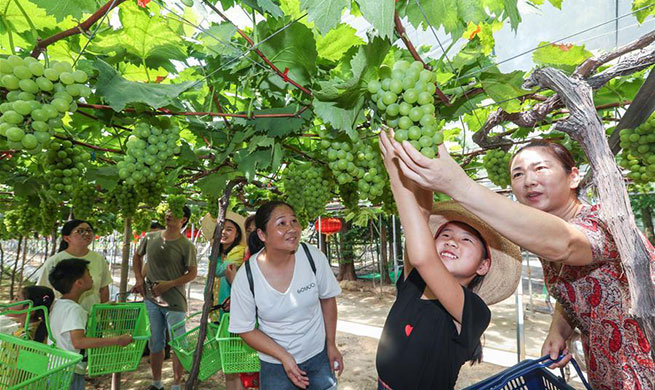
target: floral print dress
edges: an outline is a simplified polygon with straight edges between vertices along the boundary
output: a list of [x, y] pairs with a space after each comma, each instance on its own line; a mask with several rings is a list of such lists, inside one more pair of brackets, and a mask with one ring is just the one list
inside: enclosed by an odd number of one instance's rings
[[[591, 244], [593, 255], [593, 263], [587, 266], [575, 266], [561, 265], [541, 259], [546, 284], [550, 292], [564, 308], [572, 324], [581, 331], [589, 381], [594, 390], [655, 390], [655, 364], [650, 354], [651, 347], [641, 327], [629, 314], [631, 299], [627, 278], [623, 270], [616, 245], [605, 223], [600, 218], [597, 206], [583, 206], [579, 213], [569, 222], [584, 233]], [[651, 269], [655, 269], [655, 248], [644, 238], [651, 257]], [[651, 287], [655, 287], [655, 279]]]

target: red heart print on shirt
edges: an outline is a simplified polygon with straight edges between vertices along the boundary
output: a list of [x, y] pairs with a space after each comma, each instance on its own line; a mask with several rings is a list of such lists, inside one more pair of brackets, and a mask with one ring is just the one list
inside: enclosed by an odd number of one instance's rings
[[413, 330], [413, 326], [409, 324], [408, 323], [405, 327], [405, 332], [407, 337], [409, 337], [411, 333]]

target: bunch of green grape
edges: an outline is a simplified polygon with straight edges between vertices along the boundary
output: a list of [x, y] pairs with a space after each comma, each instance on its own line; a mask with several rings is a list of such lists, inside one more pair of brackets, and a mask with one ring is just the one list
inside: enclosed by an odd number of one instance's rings
[[644, 184], [650, 182], [655, 181], [655, 115], [652, 115], [649, 119], [634, 129], [623, 129], [620, 133], [620, 145], [622, 149], [620, 163], [620, 167], [630, 170], [627, 176], [638, 184]]
[[172, 156], [180, 152], [180, 148], [177, 144], [179, 137], [179, 128], [172, 125], [169, 119], [151, 119], [147, 121], [141, 121], [136, 125], [133, 133], [126, 143], [126, 157], [118, 163], [119, 177], [131, 185], [140, 184], [149, 181], [159, 181], [163, 175], [164, 168]]
[[167, 199], [168, 208], [171, 212], [174, 217], [180, 219], [184, 217], [184, 213], [183, 209], [186, 204], [186, 197], [183, 195], [169, 195]]
[[59, 205], [55, 200], [48, 196], [46, 192], [39, 192], [39, 209], [40, 223], [41, 229], [38, 231], [43, 235], [50, 235], [55, 227], [58, 221], [60, 213], [60, 209]]
[[332, 199], [335, 188], [334, 178], [326, 167], [317, 165], [313, 163], [306, 163], [294, 162], [287, 166], [283, 172], [281, 178], [283, 193], [287, 196], [287, 200], [291, 206], [295, 209], [297, 218], [303, 226], [312, 221], [325, 211], [326, 204]]
[[114, 213], [104, 211], [100, 213], [95, 213], [92, 217], [88, 219], [94, 228], [94, 233], [99, 236], [103, 236], [111, 234], [115, 230], [123, 232], [123, 226], [121, 222]]
[[436, 91], [436, 76], [432, 71], [425, 69], [423, 63], [418, 61], [410, 62], [403, 60], [399, 60], [394, 63], [390, 77], [379, 80], [373, 80], [369, 82], [367, 88], [371, 96], [372, 102], [379, 115], [388, 126], [394, 129], [395, 139], [399, 142], [407, 140], [425, 156], [432, 158], [436, 156], [437, 145], [443, 143], [444, 137], [441, 129], [443, 125], [438, 121], [435, 115], [434, 95]]
[[71, 201], [75, 217], [79, 219], [88, 219], [92, 215], [97, 193], [95, 187], [91, 184], [85, 183], [77, 186], [73, 191]]
[[352, 183], [356, 184], [360, 199], [368, 199], [374, 204], [379, 197], [383, 195], [385, 182], [388, 182], [387, 176], [377, 142], [377, 137], [357, 138], [353, 140], [348, 138], [340, 141], [324, 139], [321, 142], [322, 153], [327, 156], [328, 166], [331, 170], [339, 185]]
[[135, 186], [138, 198], [148, 206], [153, 208], [157, 206], [161, 202], [162, 194], [164, 190], [165, 186], [163, 180], [156, 180], [152, 181], [147, 181]]
[[139, 208], [136, 212], [133, 218], [132, 224], [132, 228], [135, 233], [139, 233], [144, 231], [148, 232], [152, 223], [155, 219], [155, 215], [154, 211], [149, 209], [143, 208]]
[[139, 200], [134, 187], [124, 182], [120, 182], [115, 188], [108, 192], [107, 197], [107, 205], [109, 210], [120, 214], [125, 218], [132, 217], [135, 213], [139, 203]]
[[38, 209], [30, 204], [26, 201], [21, 201], [16, 207], [6, 212], [3, 219], [6, 228], [10, 235], [14, 237], [24, 237], [32, 234], [36, 231], [40, 231], [41, 222]]
[[62, 140], [55, 139], [47, 145], [47, 149], [43, 155], [43, 167], [45, 171], [52, 190], [71, 194], [82, 176], [84, 172], [85, 166], [84, 161], [91, 159], [89, 154], [73, 146], [72, 142], [68, 140]]
[[7, 101], [0, 105], [0, 135], [6, 137], [8, 145], [11, 149], [24, 150], [33, 153], [38, 153], [50, 140], [54, 130], [62, 127], [62, 119], [66, 114], [77, 110], [75, 99], [81, 97], [85, 98], [91, 96], [91, 90], [86, 84], [88, 77], [84, 71], [74, 70], [70, 64], [65, 62], [51, 62], [47, 67], [32, 57], [23, 58], [13, 55], [5, 59], [0, 59], [0, 86], [9, 91], [6, 97]]
[[496, 185], [502, 188], [508, 187], [511, 183], [509, 169], [509, 164], [511, 160], [511, 154], [501, 149], [493, 149], [488, 151], [483, 158], [483, 165], [488, 174], [488, 178]]
[[219, 209], [218, 203], [218, 199], [207, 196], [203, 196], [204, 200], [206, 203], [206, 212], [209, 213], [212, 218], [217, 218]]

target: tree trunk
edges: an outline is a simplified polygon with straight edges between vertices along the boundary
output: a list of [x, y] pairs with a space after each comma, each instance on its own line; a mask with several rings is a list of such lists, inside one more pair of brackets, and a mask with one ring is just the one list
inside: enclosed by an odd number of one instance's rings
[[4, 273], [4, 251], [2, 246], [2, 242], [0, 242], [0, 286], [1, 286]]
[[209, 312], [213, 305], [213, 297], [212, 297], [215, 278], [212, 275], [217, 266], [221, 236], [223, 229], [227, 208], [228, 208], [230, 195], [234, 186], [244, 179], [236, 179], [231, 181], [227, 184], [221, 197], [218, 202], [219, 206], [216, 230], [214, 231], [212, 247], [209, 259], [208, 274], [204, 291], [204, 301], [199, 330], [197, 345], [192, 367], [187, 381], [185, 385], [185, 390], [195, 390], [199, 384], [198, 377], [200, 366], [200, 361], [202, 356], [205, 338]]
[[18, 290], [21, 290], [23, 285], [24, 270], [26, 261], [26, 256], [29, 249], [29, 239], [26, 237], [24, 240], [22, 255], [21, 265], [19, 273], [18, 282]]
[[526, 87], [541, 86], [556, 91], [570, 112], [569, 118], [558, 123], [554, 128], [568, 134], [579, 143], [587, 155], [593, 174], [594, 183], [598, 193], [600, 207], [599, 213], [605, 222], [617, 246], [629, 284], [631, 300], [631, 313], [642, 326], [651, 345], [651, 356], [655, 357], [655, 293], [650, 272], [650, 257], [642, 235], [636, 225], [630, 204], [623, 176], [617, 166], [610, 148], [602, 122], [594, 106], [591, 86], [585, 81], [568, 77], [560, 71], [551, 68], [537, 69], [526, 82]]
[[57, 242], [57, 225], [53, 226], [52, 234], [51, 239], [52, 237], [52, 245], [51, 250], [49, 256], [53, 256], [57, 251], [58, 247]]
[[14, 265], [11, 276], [10, 295], [10, 300], [14, 300], [15, 296], [14, 292], [15, 284], [15, 280], [17, 272], [17, 268], [20, 257], [22, 244], [23, 240], [23, 237], [20, 237], [18, 243], [15, 262]]
[[46, 258], [47, 260], [48, 255], [49, 239], [46, 234], [46, 236], [44, 236], [45, 243], [44, 248], [44, 255], [43, 262], [41, 263], [45, 263]]
[[651, 243], [655, 243], [655, 231], [653, 226], [652, 215], [652, 211], [650, 207], [646, 206], [641, 209], [642, 218], [645, 230], [645, 234]]
[[339, 235], [341, 250], [341, 257], [339, 263], [339, 271], [337, 276], [337, 280], [356, 280], [357, 278], [354, 266], [354, 242], [348, 237], [348, 233], [352, 226], [351, 221], [343, 221], [342, 225], [342, 229]]
[[387, 225], [386, 221], [383, 217], [381, 220], [382, 222], [380, 225], [380, 238], [381, 258], [380, 271], [381, 275], [380, 280], [381, 284], [391, 284], [391, 280], [389, 276], [388, 269], [389, 271], [388, 262], [388, 248]]
[[[123, 245], [122, 250], [122, 255], [121, 270], [119, 288], [118, 302], [125, 302], [129, 277], [130, 248], [132, 236], [131, 218], [128, 217], [124, 219]], [[121, 382], [121, 373], [112, 373], [111, 390], [120, 390]]]

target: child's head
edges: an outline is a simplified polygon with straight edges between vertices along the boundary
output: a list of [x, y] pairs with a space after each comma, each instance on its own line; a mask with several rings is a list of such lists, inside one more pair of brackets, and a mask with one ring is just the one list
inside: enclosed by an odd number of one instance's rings
[[93, 281], [89, 273], [87, 266], [89, 263], [87, 260], [71, 258], [60, 261], [52, 270], [49, 275], [49, 280], [52, 286], [62, 295], [67, 294], [75, 290], [82, 292], [89, 290], [93, 287]]
[[453, 221], [442, 224], [434, 238], [435, 246], [439, 255], [448, 271], [455, 276], [465, 285], [471, 289], [480, 284], [490, 269], [491, 261], [489, 257], [486, 243], [480, 233], [470, 225], [459, 221]]
[[430, 227], [435, 234], [434, 241], [437, 251], [447, 269], [459, 280], [462, 285], [466, 286], [478, 295], [489, 305], [499, 302], [513, 294], [518, 284], [521, 273], [521, 260], [520, 249], [484, 222], [454, 201], [435, 203], [430, 218]]
[[48, 309], [50, 309], [55, 297], [52, 289], [48, 287], [42, 286], [33, 285], [24, 287], [20, 292], [20, 300], [29, 300], [33, 302], [33, 306], [44, 306]]

